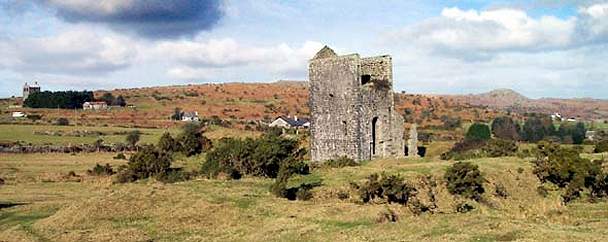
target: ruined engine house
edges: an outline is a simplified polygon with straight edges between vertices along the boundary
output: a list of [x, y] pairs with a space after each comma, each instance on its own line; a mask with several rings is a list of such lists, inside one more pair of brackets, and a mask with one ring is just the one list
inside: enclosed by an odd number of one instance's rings
[[387, 55], [375, 57], [362, 58], [357, 54], [338, 56], [333, 50], [326, 46], [316, 54], [309, 64], [311, 127], [311, 155], [313, 161], [323, 161], [343, 156], [351, 158], [358, 161], [379, 158], [404, 156], [403, 120], [401, 116], [395, 112], [394, 101], [392, 67], [392, 58]]

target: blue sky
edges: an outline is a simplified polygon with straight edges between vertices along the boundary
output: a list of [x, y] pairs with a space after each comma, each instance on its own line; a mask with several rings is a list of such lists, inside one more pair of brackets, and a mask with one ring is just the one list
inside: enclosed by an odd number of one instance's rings
[[388, 54], [393, 55], [395, 90], [413, 93], [457, 94], [477, 93], [497, 88], [510, 88], [530, 97], [582, 97], [607, 98], [608, 88], [608, 1], [447, 1], [359, 1], [285, 0], [281, 1], [259, 0], [104, 0], [0, 0], [0, 97], [19, 96], [22, 84], [26, 81], [38, 80], [46, 90], [84, 89], [88, 90], [214, 82], [267, 82], [283, 79], [305, 80], [307, 76], [307, 60], [325, 44], [342, 54], [357, 52], [366, 55]]

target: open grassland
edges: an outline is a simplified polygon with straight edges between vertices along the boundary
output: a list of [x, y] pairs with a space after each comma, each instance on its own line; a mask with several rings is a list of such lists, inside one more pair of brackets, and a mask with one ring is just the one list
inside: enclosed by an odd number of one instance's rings
[[[42, 125], [22, 125], [0, 124], [0, 142], [12, 142], [21, 141], [27, 143], [38, 144], [52, 144], [56, 145], [79, 144], [91, 144], [100, 138], [106, 143], [124, 143], [128, 132], [138, 130], [142, 133], [140, 142], [145, 143], [156, 143], [164, 132], [178, 133], [177, 129], [139, 129], [131, 128], [109, 127], [68, 126]], [[88, 132], [92, 133], [97, 132], [102, 133], [99, 135], [79, 135], [78, 132]]]
[[[299, 241], [535, 241], [603, 241], [608, 235], [608, 203], [589, 203], [583, 200], [564, 207], [557, 191], [550, 191], [548, 197], [542, 197], [535, 192], [539, 182], [532, 173], [530, 163], [517, 158], [481, 159], [471, 161], [479, 166], [487, 181], [483, 184], [486, 190], [483, 204], [471, 202], [477, 209], [467, 214], [454, 213], [454, 206], [460, 199], [449, 194], [441, 177], [449, 162], [432, 159], [406, 160], [380, 160], [368, 162], [362, 166], [337, 169], [327, 168], [314, 169], [311, 175], [294, 177], [290, 182], [321, 181], [324, 185], [313, 190], [315, 197], [312, 201], [291, 201], [274, 197], [268, 190], [274, 180], [248, 177], [240, 180], [213, 180], [201, 179], [175, 184], [162, 184], [151, 179], [131, 184], [112, 184], [109, 178], [86, 176], [86, 171], [96, 163], [125, 164], [124, 160], [112, 160], [112, 154], [56, 154], [13, 155], [1, 154], [0, 159], [0, 175], [7, 183], [0, 187], [0, 203], [4, 204], [0, 211], [0, 240], [13, 241]], [[421, 184], [424, 177], [430, 176], [438, 181], [436, 193], [438, 207], [435, 214], [428, 213], [416, 216], [403, 206], [384, 204], [357, 204], [355, 195], [349, 188], [349, 182], [359, 182], [370, 174], [378, 172], [401, 175], [418, 187], [421, 198], [426, 192]], [[400, 215], [397, 223], [377, 223], [378, 214], [389, 209]], [[493, 195], [496, 183], [504, 184], [509, 194], [506, 200]], [[81, 177], [80, 182], [63, 178], [71, 170]], [[196, 158], [177, 163], [194, 168], [198, 165]], [[351, 197], [341, 201], [336, 194], [349, 191]]]

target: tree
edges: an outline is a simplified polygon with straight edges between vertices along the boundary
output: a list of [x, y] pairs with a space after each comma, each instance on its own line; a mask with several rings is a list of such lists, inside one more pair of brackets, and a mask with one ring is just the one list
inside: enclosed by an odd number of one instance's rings
[[491, 139], [491, 133], [489, 128], [486, 124], [480, 123], [474, 123], [469, 128], [465, 136], [465, 141], [486, 141]]
[[114, 101], [112, 104], [114, 106], [116, 106], [125, 107], [127, 104], [123, 96], [121, 95], [119, 95]]
[[174, 152], [179, 150], [179, 143], [174, 139], [173, 138], [170, 133], [166, 132], [165, 132], [161, 137], [158, 143], [158, 149], [163, 152]]
[[30, 94], [24, 102], [24, 106], [32, 108], [54, 108], [71, 109], [82, 108], [82, 104], [85, 102], [92, 101], [94, 100], [93, 92], [89, 91], [57, 91], [59, 92], [44, 91]]
[[514, 122], [512, 118], [504, 116], [505, 117], [497, 117], [492, 123], [492, 132], [496, 138], [507, 140], [519, 140], [519, 127], [516, 122]]
[[141, 133], [140, 132], [139, 130], [135, 130], [130, 132], [129, 132], [126, 138], [127, 143], [132, 147], [135, 147], [138, 142], [139, 142]]
[[115, 99], [115, 97], [109, 92], [105, 92], [100, 99], [100, 101], [102, 101], [106, 103], [108, 105], [112, 105], [114, 103]]
[[481, 173], [477, 165], [467, 162], [457, 162], [447, 169], [444, 175], [448, 191], [452, 194], [461, 195], [467, 198], [473, 199], [479, 201], [482, 195], [485, 191], [483, 185], [484, 178]]
[[176, 120], [177, 121], [182, 119], [182, 114], [183, 114], [182, 110], [178, 107], [177, 106], [174, 110], [174, 112], [172, 116], [171, 117], [172, 120]]
[[550, 118], [537, 115], [533, 115], [526, 120], [523, 127], [522, 131], [522, 135], [521, 135], [523, 139], [529, 142], [537, 142], [543, 139], [547, 136], [553, 135], [555, 132], [555, 128]]
[[577, 144], [582, 144], [585, 138], [587, 130], [583, 122], [579, 122], [575, 124], [569, 123], [565, 123], [561, 124], [558, 130], [558, 134], [562, 140], [562, 142], [567, 143], [564, 141], [568, 140], [572, 142], [570, 143]]

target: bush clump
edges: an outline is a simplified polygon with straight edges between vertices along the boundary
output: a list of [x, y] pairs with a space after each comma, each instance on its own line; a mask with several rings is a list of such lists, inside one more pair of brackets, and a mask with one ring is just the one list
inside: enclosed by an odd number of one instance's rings
[[490, 129], [486, 124], [480, 123], [473, 123], [469, 128], [465, 136], [465, 141], [486, 141], [491, 139], [491, 134]]
[[110, 165], [110, 164], [105, 163], [107, 164], [104, 166], [97, 164], [93, 167], [93, 169], [87, 171], [87, 174], [93, 176], [110, 176], [114, 174], [116, 174]]
[[606, 140], [602, 140], [598, 142], [595, 146], [594, 153], [601, 153], [608, 152], [608, 139]]
[[477, 165], [467, 162], [457, 162], [447, 169], [444, 175], [444, 179], [446, 180], [447, 188], [450, 193], [456, 195], [460, 195], [466, 198], [472, 199], [478, 201], [481, 199], [481, 196], [485, 191], [483, 187], [483, 183], [484, 179]]
[[118, 153], [117, 155], [113, 157], [113, 159], [118, 160], [125, 160], [127, 159], [125, 155], [122, 153]]
[[336, 159], [327, 160], [324, 164], [324, 166], [334, 168], [339, 168], [355, 166], [359, 166], [360, 164], [354, 160], [345, 156], [342, 156]]
[[513, 156], [517, 155], [518, 149], [517, 143], [515, 141], [511, 140], [495, 139], [491, 139], [493, 140], [488, 141], [486, 145], [481, 148], [487, 157], [496, 157]]
[[290, 139], [272, 135], [263, 135], [262, 137], [255, 139], [250, 138], [244, 139], [224, 138], [219, 141], [212, 150], [207, 153], [206, 160], [202, 168], [202, 172], [209, 177], [214, 177], [223, 172], [229, 174], [235, 172], [242, 174], [265, 177], [276, 178], [282, 163], [287, 160], [293, 158], [300, 158], [305, 154], [303, 150], [299, 149], [297, 141]]
[[602, 161], [593, 161], [580, 157], [580, 150], [561, 147], [560, 145], [546, 142], [542, 142], [538, 145], [536, 158], [533, 162], [534, 166], [533, 172], [539, 179], [542, 183], [550, 182], [565, 190], [562, 196], [564, 203], [568, 203], [580, 197], [584, 191], [588, 191], [591, 199], [604, 197], [608, 195], [608, 181], [606, 178], [606, 173], [602, 171]]
[[130, 182], [155, 176], [162, 175], [170, 170], [172, 159], [170, 154], [159, 151], [155, 146], [145, 146], [136, 153], [131, 156], [125, 169], [118, 174], [117, 181], [121, 183]]
[[70, 124], [68, 119], [66, 118], [62, 118], [64, 117], [57, 119], [56, 121], [56, 125], [63, 126], [68, 126]]
[[495, 138], [507, 140], [519, 140], [519, 135], [520, 129], [517, 123], [510, 117], [505, 116], [503, 117], [498, 117], [494, 119], [491, 126], [492, 130], [492, 134], [493, 134]]
[[415, 197], [417, 190], [411, 185], [405, 182], [403, 178], [397, 175], [377, 174], [377, 173], [369, 176], [364, 184], [360, 185], [352, 184], [358, 191], [360, 198], [363, 203], [368, 203], [377, 199], [381, 199], [389, 203], [397, 203], [406, 206], [411, 197]]

